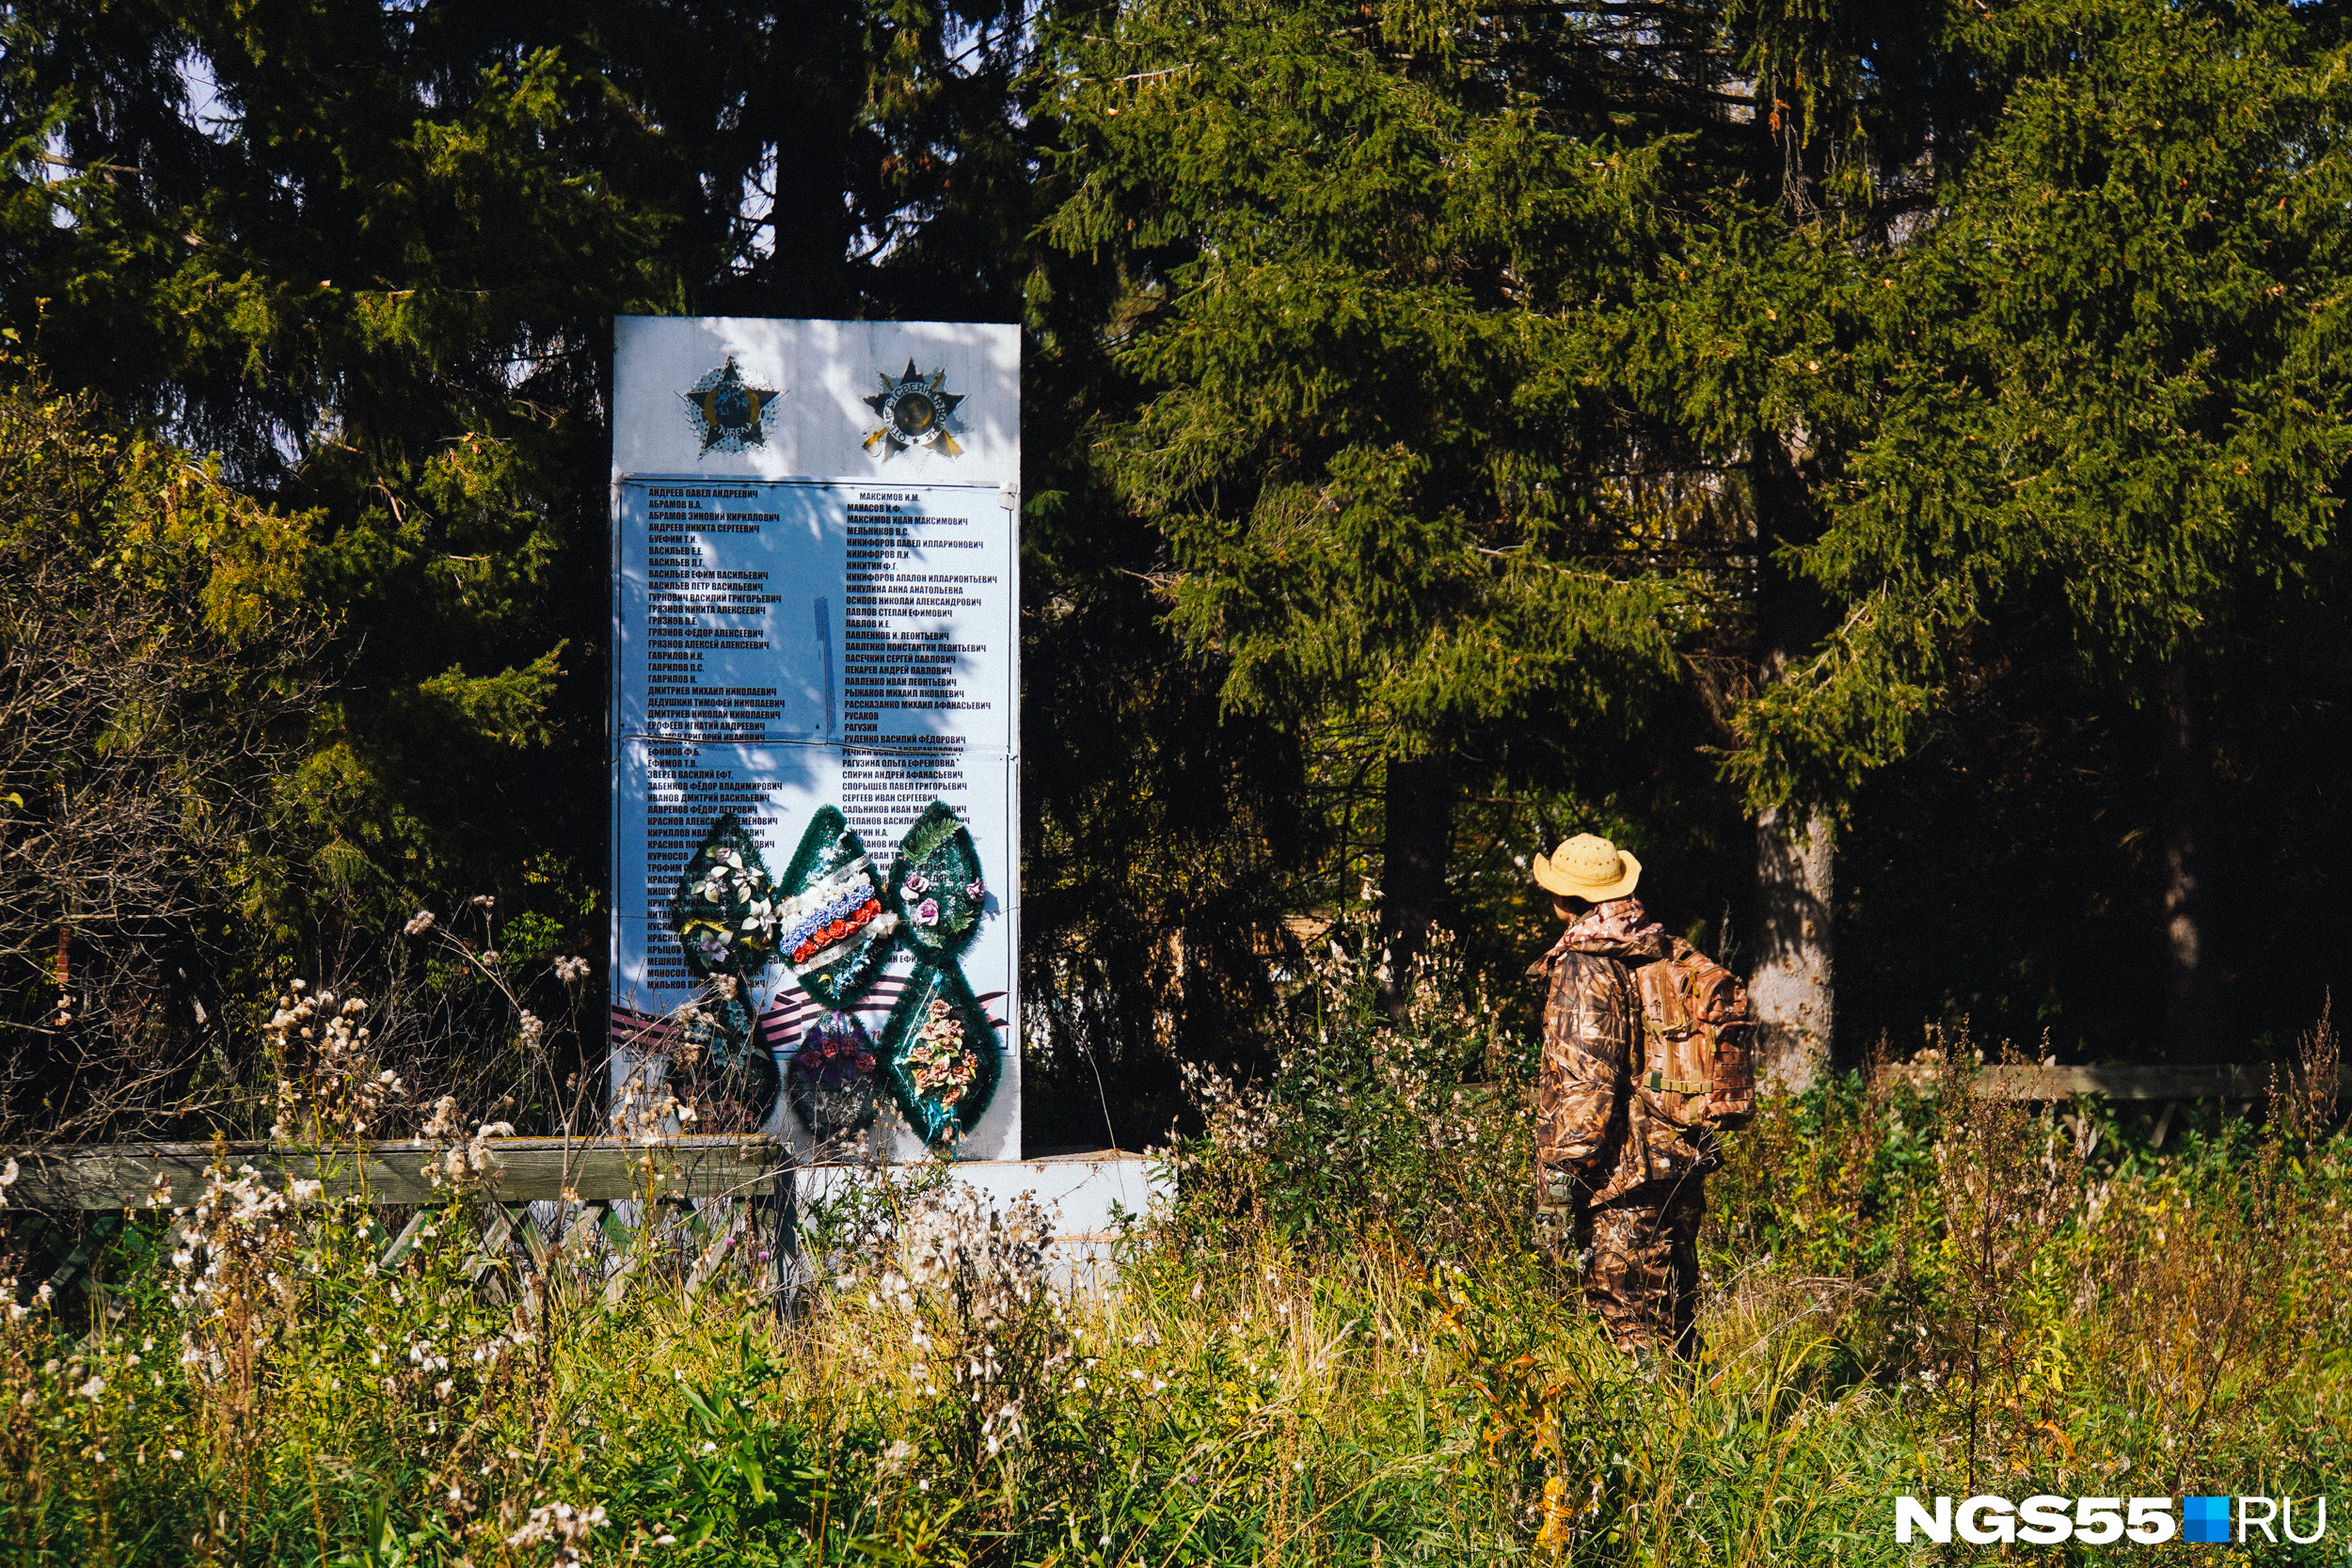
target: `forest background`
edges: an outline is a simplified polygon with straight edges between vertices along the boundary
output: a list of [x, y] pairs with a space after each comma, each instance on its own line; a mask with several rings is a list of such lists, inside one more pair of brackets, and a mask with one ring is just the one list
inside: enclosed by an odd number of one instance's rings
[[[1336, 941], [1404, 964], [1439, 927], [1515, 1018], [1534, 1013], [1521, 970], [1550, 934], [1525, 862], [1569, 832], [1600, 831], [1642, 856], [1652, 912], [1750, 971], [1793, 1065], [1909, 1050], [1935, 1024], [2068, 1059], [2260, 1059], [2319, 1014], [2352, 956], [2343, 757], [2352, 672], [2335, 499], [2348, 440], [2352, 24], [2344, 7], [2108, 0], [1690, 0], [1603, 7], [1338, 0], [501, 4], [40, 0], [0, 8], [0, 990], [7, 1121], [50, 1138], [210, 1124], [261, 1079], [261, 1021], [287, 977], [367, 974], [433, 994], [462, 1034], [465, 988], [400, 941], [413, 912], [494, 899], [476, 946], [516, 962], [604, 949], [610, 319], [631, 312], [1019, 321], [1026, 327], [1023, 772], [1029, 1146], [1153, 1139], [1180, 1111], [1179, 1063], [1263, 1066], [1283, 976]], [[601, 974], [532, 1001], [548, 1017], [603, 994]]]

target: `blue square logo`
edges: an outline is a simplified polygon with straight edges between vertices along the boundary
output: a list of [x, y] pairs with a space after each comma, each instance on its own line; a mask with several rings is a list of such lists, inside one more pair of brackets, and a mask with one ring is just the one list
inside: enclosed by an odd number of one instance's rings
[[2183, 1541], [2193, 1544], [2226, 1544], [2230, 1538], [2230, 1499], [2225, 1497], [2193, 1496], [2183, 1497]]

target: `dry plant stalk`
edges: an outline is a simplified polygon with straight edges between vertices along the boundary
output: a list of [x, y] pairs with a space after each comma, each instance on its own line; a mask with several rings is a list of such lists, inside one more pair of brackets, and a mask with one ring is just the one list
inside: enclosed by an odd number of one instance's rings
[[2334, 1122], [2341, 1083], [2342, 1062], [2340, 1040], [2332, 1025], [2332, 998], [2329, 994], [2314, 1025], [2298, 1038], [2296, 1059], [2290, 1077], [2274, 1071], [2270, 1113], [2282, 1137], [2309, 1148]]
[[1936, 1147], [1938, 1187], [1956, 1273], [1942, 1338], [1949, 1348], [1943, 1375], [1942, 1399], [1957, 1408], [1965, 1446], [1968, 1483], [1974, 1490], [1989, 1465], [2017, 1459], [2042, 1412], [2035, 1402], [2045, 1389], [2036, 1376], [2039, 1344], [2026, 1331], [2038, 1319], [2028, 1299], [2059, 1227], [2081, 1200], [2083, 1166], [2075, 1139], [2060, 1135], [2056, 1122], [2020, 1101], [1981, 1097], [1973, 1092], [1982, 1056], [1963, 1035], [1941, 1042], [1941, 1126]]

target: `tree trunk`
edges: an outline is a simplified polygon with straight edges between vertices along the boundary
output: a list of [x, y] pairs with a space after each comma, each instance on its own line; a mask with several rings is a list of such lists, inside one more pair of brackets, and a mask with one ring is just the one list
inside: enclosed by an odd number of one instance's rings
[[2219, 1062], [2223, 1054], [2215, 960], [2211, 948], [2210, 843], [2213, 832], [2210, 766], [2191, 654], [2185, 650], [2174, 655], [2167, 668], [2159, 774], [2166, 955], [2164, 1047], [2168, 1060], [2185, 1064]]
[[1758, 1021], [1758, 1081], [1795, 1092], [1812, 1085], [1829, 1067], [1834, 1014], [1835, 919], [1834, 914], [1835, 837], [1830, 818], [1816, 808], [1771, 807], [1757, 815], [1758, 954], [1750, 987]]
[[1392, 1011], [1401, 1006], [1410, 968], [1424, 949], [1431, 926], [1447, 919], [1445, 870], [1450, 850], [1452, 798], [1446, 761], [1441, 755], [1410, 760], [1391, 760], [1387, 766], [1381, 910], [1387, 989]]
[[[1813, 1084], [1829, 1068], [1834, 1019], [1835, 847], [1833, 823], [1818, 806], [1794, 803], [1758, 812], [1756, 821], [1757, 863], [1756, 949], [1750, 988], [1758, 1017], [1756, 1067], [1758, 1084], [1796, 1091]], [[1756, 630], [1761, 685], [1783, 681], [1789, 660], [1804, 658], [1836, 626], [1837, 612], [1814, 583], [1792, 569], [1796, 552], [1819, 538], [1821, 523], [1813, 507], [1808, 456], [1789, 431], [1760, 427], [1752, 437], [1751, 481], [1756, 509]]]

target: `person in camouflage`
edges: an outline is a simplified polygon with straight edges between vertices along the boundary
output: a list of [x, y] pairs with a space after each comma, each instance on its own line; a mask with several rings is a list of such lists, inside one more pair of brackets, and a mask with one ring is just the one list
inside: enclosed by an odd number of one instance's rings
[[1538, 1238], [1564, 1274], [1581, 1278], [1587, 1300], [1620, 1350], [1695, 1356], [1696, 1243], [1705, 1172], [1720, 1161], [1707, 1132], [1676, 1126], [1633, 1084], [1644, 1059], [1644, 1006], [1634, 972], [1673, 956], [1676, 944], [1630, 895], [1640, 877], [1639, 861], [1589, 833], [1568, 840], [1534, 867], [1566, 928], [1537, 966], [1549, 976], [1539, 1078], [1535, 1148]]

